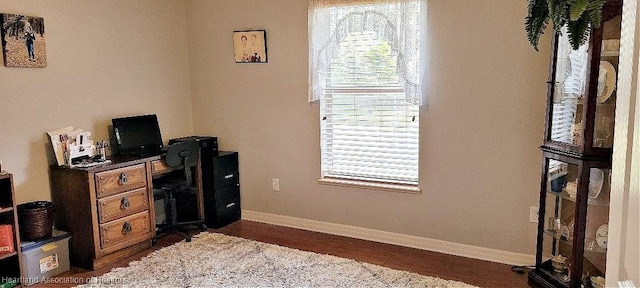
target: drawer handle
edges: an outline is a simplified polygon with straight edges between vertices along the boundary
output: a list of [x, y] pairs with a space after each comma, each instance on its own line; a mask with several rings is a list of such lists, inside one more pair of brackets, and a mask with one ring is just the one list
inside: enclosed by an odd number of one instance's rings
[[126, 173], [122, 172], [119, 177], [119, 183], [120, 185], [124, 185], [127, 184], [128, 180], [128, 177]]
[[231, 203], [227, 205], [226, 204], [226, 208], [230, 208], [236, 205], [236, 204], [237, 203], [233, 202]]
[[125, 210], [129, 208], [130, 206], [130, 202], [128, 198], [127, 197], [123, 197], [122, 201], [121, 202], [121, 209]]
[[131, 224], [127, 221], [125, 221], [123, 225], [122, 232], [122, 233], [126, 235], [126, 234], [130, 233], [132, 229]]
[[229, 179], [234, 177], [234, 174], [230, 174], [223, 177], [226, 179]]

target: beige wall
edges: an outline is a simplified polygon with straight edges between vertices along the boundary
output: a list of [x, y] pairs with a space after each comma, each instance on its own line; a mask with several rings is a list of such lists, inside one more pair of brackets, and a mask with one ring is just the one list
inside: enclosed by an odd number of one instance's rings
[[4, 168], [14, 174], [18, 202], [50, 199], [47, 159], [50, 149], [46, 131], [67, 126], [73, 126], [92, 131], [96, 140], [107, 139], [110, 119], [114, 117], [154, 113], [158, 115], [164, 139], [192, 134], [192, 128], [186, 12], [185, 2], [148, 0], [125, 1], [73, 0], [58, 1], [52, 0], [0, 0], [0, 12], [44, 17], [48, 68], [11, 68], [0, 66], [0, 156]]
[[[50, 199], [47, 165], [49, 146], [45, 131], [70, 125], [93, 131], [96, 139], [107, 138], [107, 126], [113, 117], [150, 113], [158, 114], [164, 139], [192, 134], [217, 135], [222, 149], [240, 151], [242, 203], [244, 209], [375, 229], [529, 254], [534, 252], [535, 224], [528, 222], [529, 206], [536, 206], [539, 181], [541, 139], [543, 122], [548, 41], [544, 42], [538, 54], [527, 44], [523, 29], [526, 0], [431, 0], [429, 10], [430, 49], [429, 108], [421, 113], [421, 195], [415, 195], [319, 185], [319, 107], [307, 104], [307, 0], [253, 0], [185, 1], [128, 1], [38, 1], [0, 0], [0, 12], [22, 14], [45, 17], [48, 67], [41, 69], [23, 69], [0, 67], [0, 156], [4, 168], [15, 174], [18, 202]], [[232, 30], [267, 29], [269, 64], [235, 64], [233, 60]], [[281, 192], [271, 192], [271, 178], [280, 178]]]
[[[515, 252], [534, 254], [536, 225], [528, 221], [530, 206], [537, 206], [541, 155], [538, 148], [542, 141], [549, 40], [545, 38], [538, 54], [527, 43], [523, 23], [527, 8], [526, 0], [429, 0], [429, 108], [421, 113], [420, 195], [416, 195], [320, 185], [316, 182], [320, 176], [319, 107], [306, 103], [308, 66], [307, 25], [307, 1], [301, 0], [187, 0], [194, 123], [195, 133], [218, 135], [221, 148], [239, 151], [243, 209], [375, 229]], [[269, 64], [235, 64], [233, 59], [232, 30], [266, 29]], [[280, 178], [281, 193], [271, 191], [271, 178]]]

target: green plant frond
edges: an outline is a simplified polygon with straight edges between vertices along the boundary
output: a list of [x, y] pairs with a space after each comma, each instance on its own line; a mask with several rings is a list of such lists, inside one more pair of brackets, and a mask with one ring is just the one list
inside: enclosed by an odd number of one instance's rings
[[590, 0], [587, 6], [585, 13], [587, 13], [590, 21], [594, 29], [600, 26], [602, 22], [602, 10], [606, 1], [607, 0]]
[[547, 0], [547, 4], [549, 7], [549, 17], [553, 23], [553, 30], [559, 31], [566, 22], [567, 16], [568, 0]]
[[573, 49], [576, 50], [582, 45], [583, 45], [588, 41], [590, 34], [591, 30], [589, 24], [589, 20], [587, 15], [584, 15], [576, 21], [569, 21], [567, 24], [567, 32], [569, 41]]
[[587, 10], [589, 2], [589, 0], [573, 0], [570, 6], [570, 19], [571, 21], [575, 21], [579, 19], [583, 13]]
[[528, 0], [528, 13], [525, 23], [525, 28], [528, 40], [537, 51], [540, 38], [550, 21], [553, 28], [558, 34], [566, 24], [567, 32], [569, 40], [573, 49], [577, 49], [588, 41], [590, 35], [593, 29], [599, 27], [603, 19], [602, 10], [607, 0]]
[[558, 25], [562, 15], [560, 11], [561, 10], [559, 6], [559, 0], [547, 0], [548, 12], [549, 16], [547, 16], [551, 19], [553, 26], [554, 31], [555, 30], [559, 30], [557, 28]]
[[544, 32], [546, 28], [549, 21], [549, 10], [547, 6], [547, 0], [528, 0], [528, 14], [525, 20], [525, 28], [529, 42], [530, 42], [536, 51], [538, 51], [538, 43], [541, 36]]
[[568, 10], [571, 0], [547, 0], [547, 4], [549, 12], [549, 17], [553, 24], [553, 30], [558, 31], [566, 24], [568, 17]]

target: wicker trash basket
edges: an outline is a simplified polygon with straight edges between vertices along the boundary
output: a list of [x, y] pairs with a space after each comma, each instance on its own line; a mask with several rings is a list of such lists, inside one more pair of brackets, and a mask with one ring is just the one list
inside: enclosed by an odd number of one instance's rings
[[50, 238], [52, 235], [54, 216], [54, 206], [52, 202], [44, 201], [35, 201], [37, 202], [32, 202], [21, 204], [17, 206], [21, 238], [25, 241], [35, 241], [43, 239]]

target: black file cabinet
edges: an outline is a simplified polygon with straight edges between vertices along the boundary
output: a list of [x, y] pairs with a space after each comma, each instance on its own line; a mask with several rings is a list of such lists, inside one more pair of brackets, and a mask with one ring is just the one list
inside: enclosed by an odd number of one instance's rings
[[[205, 219], [208, 227], [219, 228], [241, 219], [239, 174], [238, 165], [238, 152], [220, 151], [217, 156], [213, 156], [211, 160], [207, 159], [206, 162], [211, 161], [211, 174], [207, 171], [203, 171], [204, 178], [203, 181], [204, 189]], [[205, 166], [205, 159], [203, 159], [203, 170], [208, 170]], [[205, 175], [213, 175], [209, 178]]]
[[201, 150], [201, 161], [202, 183], [204, 203], [205, 222], [208, 227], [215, 228], [220, 228], [241, 219], [239, 174], [238, 163], [238, 152], [218, 151], [217, 137], [207, 136], [190, 136], [170, 140], [169, 144], [183, 141], [194, 140], [198, 142]]

